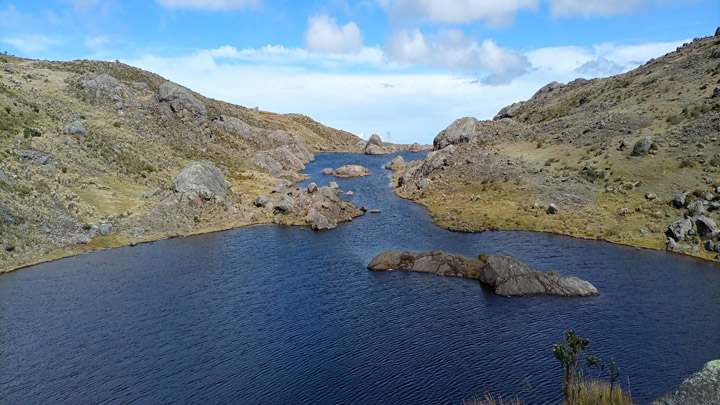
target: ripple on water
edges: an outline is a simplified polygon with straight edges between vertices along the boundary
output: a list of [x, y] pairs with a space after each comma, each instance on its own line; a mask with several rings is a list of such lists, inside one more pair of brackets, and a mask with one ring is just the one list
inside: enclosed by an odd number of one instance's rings
[[[716, 265], [667, 254], [544, 234], [521, 232], [452, 233], [433, 226], [425, 208], [393, 196], [389, 173], [381, 169], [392, 157], [319, 153], [306, 172], [320, 185], [336, 180], [343, 190], [354, 190], [353, 203], [383, 210], [381, 214], [362, 216], [327, 233], [282, 226], [260, 226], [103, 251], [40, 265], [0, 277], [0, 403], [140, 402], [145, 403], [456, 403], [487, 392], [524, 398], [530, 403], [558, 402], [561, 397], [558, 369], [551, 352], [552, 344], [561, 340], [565, 330], [573, 327], [592, 340], [590, 349], [605, 359], [614, 356], [636, 399], [643, 403], [664, 393], [709, 360], [720, 357], [720, 273]], [[602, 292], [597, 298], [531, 297], [501, 298], [475, 281], [404, 272], [368, 272], [364, 266], [379, 252], [386, 250], [437, 250], [473, 256], [479, 252], [511, 254], [537, 268], [588, 279]], [[322, 167], [338, 167], [349, 162], [370, 167], [374, 176], [358, 179], [337, 179], [319, 174]]]

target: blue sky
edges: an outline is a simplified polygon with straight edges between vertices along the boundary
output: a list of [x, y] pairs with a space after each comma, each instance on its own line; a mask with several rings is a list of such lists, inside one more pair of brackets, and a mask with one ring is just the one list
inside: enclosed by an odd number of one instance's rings
[[393, 142], [431, 142], [434, 136], [457, 118], [470, 115], [486, 120], [507, 104], [529, 98], [538, 88], [551, 81], [567, 82], [576, 78], [603, 77], [627, 71], [696, 37], [711, 36], [720, 23], [720, 0], [366, 0], [362, 1], [332, 0], [292, 1], [246, 0], [92, 0], [0, 1], [0, 50], [23, 57], [56, 60], [88, 59], [117, 60], [152, 71], [210, 97], [274, 112], [305, 114], [325, 124], [367, 137], [374, 132]]

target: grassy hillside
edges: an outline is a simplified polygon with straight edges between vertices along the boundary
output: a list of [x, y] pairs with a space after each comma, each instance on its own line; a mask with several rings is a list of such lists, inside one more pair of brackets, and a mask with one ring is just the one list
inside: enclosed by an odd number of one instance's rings
[[[628, 73], [602, 79], [587, 80], [579, 79], [567, 84], [552, 83], [539, 90], [530, 100], [506, 107], [491, 121], [461, 120], [437, 136], [436, 149], [423, 163], [423, 169], [412, 163], [396, 193], [425, 205], [430, 209], [437, 224], [454, 230], [475, 231], [486, 229], [520, 229], [552, 232], [587, 238], [605, 239], [613, 242], [660, 249], [666, 247], [668, 225], [687, 216], [699, 217], [692, 203], [699, 200], [707, 218], [719, 222], [720, 176], [720, 90], [715, 90], [720, 84], [720, 34], [689, 43]], [[696, 224], [674, 250], [706, 258], [715, 258], [718, 251], [705, 249], [706, 240], [717, 245], [717, 236], [701, 237]], [[670, 201], [679, 192], [689, 192], [685, 204], [678, 208]], [[438, 140], [454, 137], [453, 150], [438, 148]], [[633, 154], [635, 143], [650, 136], [645, 149]], [[559, 209], [555, 215], [545, 212], [552, 203]]]
[[[326, 127], [300, 114], [278, 114], [246, 108], [207, 98], [176, 86], [167, 100], [163, 100], [161, 88], [166, 80], [157, 75], [119, 63], [87, 61], [55, 62], [28, 60], [0, 54], [0, 271], [79, 252], [170, 236], [197, 233], [249, 224], [278, 221], [275, 213], [252, 203], [259, 194], [267, 194], [280, 177], [297, 182], [299, 165], [291, 166], [281, 159], [281, 168], [274, 170], [258, 163], [257, 156], [304, 156], [308, 151], [352, 149], [361, 140], [352, 134]], [[207, 203], [178, 198], [172, 190], [173, 178], [182, 167], [195, 160], [209, 160], [218, 166], [232, 186], [227, 201]], [[101, 224], [112, 224], [112, 232], [100, 236], [98, 229]], [[281, 222], [303, 223], [299, 216], [291, 218], [279, 218]]]

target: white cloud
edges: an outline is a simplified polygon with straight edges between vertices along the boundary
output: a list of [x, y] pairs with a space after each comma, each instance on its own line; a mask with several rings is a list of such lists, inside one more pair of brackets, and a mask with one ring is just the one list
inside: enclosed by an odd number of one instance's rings
[[475, 72], [479, 70], [488, 71], [493, 73], [485, 80], [496, 83], [503, 83], [525, 73], [530, 66], [526, 58], [518, 53], [498, 46], [494, 41], [487, 39], [480, 44], [474, 39], [457, 30], [443, 30], [436, 34], [426, 37], [416, 28], [413, 32], [402, 31], [395, 34], [388, 39], [385, 50], [385, 55], [389, 61], [408, 64], [422, 64], [430, 66], [445, 67], [458, 71]]
[[258, 6], [261, 0], [156, 0], [157, 3], [164, 7], [174, 9], [192, 9], [217, 10], [225, 10], [240, 9]]
[[[210, 97], [250, 107], [258, 106], [263, 110], [284, 113], [301, 113], [332, 127], [363, 135], [375, 133], [392, 137], [394, 142], [405, 143], [417, 142], [431, 143], [435, 135], [459, 117], [468, 116], [490, 119], [504, 106], [531, 97], [539, 88], [552, 81], [566, 82], [576, 79], [581, 71], [588, 78], [615, 72], [619, 65], [626, 72], [641, 63], [636, 59], [657, 57], [676, 48], [683, 41], [626, 46], [607, 43], [590, 48], [576, 47], [545, 48], [518, 55], [530, 68], [510, 81], [479, 81], [472, 77], [444, 72], [430, 72], [386, 62], [381, 49], [366, 47], [354, 54], [316, 54], [303, 49], [270, 46], [254, 49], [237, 49], [228, 45], [174, 57], [147, 56], [124, 62], [156, 73]], [[506, 50], [489, 41], [479, 44], [469, 38], [450, 33], [446, 42], [456, 44], [453, 52], [447, 51], [443, 56], [452, 58], [458, 66], [467, 63], [461, 50], [468, 49], [478, 55], [465, 57], [474, 63], [483, 55], [483, 64], [494, 67], [500, 72], [507, 62]], [[432, 57], [434, 40], [429, 40], [420, 34], [411, 33], [399, 51], [405, 58], [423, 60]]]
[[586, 16], [594, 15], [609, 16], [628, 13], [649, 4], [658, 4], [667, 3], [667, 1], [659, 0], [584, 0], [580, 1], [576, 0], [548, 0], [550, 8], [551, 14], [555, 16], [579, 15]]
[[517, 11], [524, 9], [536, 10], [539, 0], [446, 0], [442, 1], [432, 0], [379, 0], [380, 5], [389, 10], [392, 14], [407, 17], [418, 15], [431, 22], [454, 23], [466, 23], [483, 19], [490, 26], [507, 25], [512, 22]]
[[10, 44], [24, 54], [28, 54], [45, 50], [50, 47], [63, 44], [64, 40], [58, 37], [51, 37], [43, 35], [34, 34], [32, 35], [6, 37], [0, 37], [0, 42]]
[[319, 14], [308, 19], [308, 29], [304, 34], [304, 40], [306, 48], [311, 52], [326, 53], [345, 53], [357, 51], [363, 46], [363, 37], [358, 27], [354, 22], [350, 22], [340, 27], [334, 18], [330, 18], [327, 14]]

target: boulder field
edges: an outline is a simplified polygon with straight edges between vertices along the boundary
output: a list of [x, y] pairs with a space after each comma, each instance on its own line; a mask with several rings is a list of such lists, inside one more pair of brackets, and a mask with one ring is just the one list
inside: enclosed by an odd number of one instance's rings
[[368, 269], [377, 271], [390, 270], [405, 270], [476, 279], [493, 288], [496, 294], [508, 296], [537, 295], [578, 296], [587, 296], [598, 295], [598, 290], [590, 283], [575, 277], [561, 277], [553, 272], [543, 273], [530, 269], [528, 265], [512, 257], [494, 254], [490, 255], [481, 254], [478, 259], [468, 258], [460, 255], [446, 254], [439, 251], [425, 252], [402, 252], [390, 250], [382, 253], [374, 257], [368, 265]]

